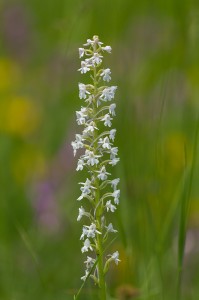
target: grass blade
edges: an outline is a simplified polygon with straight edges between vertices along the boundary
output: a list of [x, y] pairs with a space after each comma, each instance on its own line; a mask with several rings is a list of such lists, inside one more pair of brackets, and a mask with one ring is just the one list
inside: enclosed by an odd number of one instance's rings
[[[181, 300], [181, 287], [182, 283], [183, 265], [184, 251], [185, 247], [186, 237], [187, 224], [188, 216], [190, 201], [191, 189], [192, 191], [193, 177], [196, 163], [197, 151], [198, 142], [199, 130], [199, 120], [198, 118], [197, 125], [194, 140], [193, 156], [192, 161], [190, 172], [189, 180], [187, 182], [184, 186], [184, 192], [182, 198], [181, 206], [180, 219], [179, 233], [178, 240], [178, 269], [177, 290], [177, 300]], [[186, 148], [185, 150], [185, 155], [186, 153]], [[186, 165], [185, 168], [186, 170]]]

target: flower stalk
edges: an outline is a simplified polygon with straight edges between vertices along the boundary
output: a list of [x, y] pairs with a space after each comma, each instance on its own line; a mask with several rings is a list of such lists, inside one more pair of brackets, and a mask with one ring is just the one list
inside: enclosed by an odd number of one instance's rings
[[111, 80], [111, 72], [109, 68], [106, 69], [102, 68], [103, 53], [111, 53], [111, 46], [103, 46], [98, 37], [94, 35], [93, 39], [88, 39], [86, 44], [84, 44], [84, 48], [79, 48], [79, 57], [86, 59], [81, 61], [81, 67], [78, 71], [82, 74], [89, 73], [92, 83], [87, 84], [79, 83], [79, 97], [85, 101], [85, 106], [82, 106], [80, 111], [76, 111], [77, 124], [83, 126], [82, 134], [76, 134], [76, 139], [72, 143], [74, 155], [76, 155], [77, 150], [81, 148], [85, 150], [84, 154], [79, 158], [76, 170], [80, 171], [87, 168], [88, 177], [85, 182], [80, 183], [81, 187], [81, 194], [77, 200], [85, 203], [79, 209], [78, 222], [85, 216], [90, 225], [83, 225], [83, 230], [80, 239], [84, 242], [81, 249], [82, 253], [93, 252], [92, 257], [87, 255], [85, 275], [80, 278], [84, 281], [89, 277], [99, 286], [100, 296], [100, 300], [106, 300], [106, 286], [105, 275], [108, 270], [110, 262], [114, 261], [117, 265], [120, 260], [118, 251], [105, 256], [104, 252], [109, 234], [118, 232], [113, 227], [112, 223], [107, 225], [106, 220], [107, 213], [112, 213], [116, 210], [119, 203], [120, 190], [116, 189], [120, 179], [110, 179], [111, 172], [107, 170], [116, 165], [120, 160], [117, 156], [118, 148], [113, 146], [116, 130], [111, 128], [116, 106], [116, 103], [107, 104], [113, 100], [117, 87], [103, 85]]

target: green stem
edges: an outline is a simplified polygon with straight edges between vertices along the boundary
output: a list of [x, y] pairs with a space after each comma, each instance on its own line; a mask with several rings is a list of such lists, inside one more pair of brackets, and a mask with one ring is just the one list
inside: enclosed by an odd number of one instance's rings
[[100, 235], [98, 235], [97, 239], [98, 247], [98, 251], [97, 255], [98, 259], [98, 272], [99, 280], [100, 296], [100, 300], [106, 300], [106, 290], [105, 275], [103, 270], [104, 270], [103, 253], [102, 240], [102, 236]]
[[[100, 300], [106, 300], [106, 287], [104, 270], [103, 251], [103, 235], [101, 234], [97, 234], [96, 245], [97, 266], [98, 273], [99, 287], [99, 292]], [[102, 232], [101, 223], [101, 219], [103, 212], [103, 200], [100, 204], [100, 186], [98, 177], [95, 174], [95, 182], [94, 184], [96, 189], [95, 196], [95, 206], [97, 207], [96, 212], [96, 223], [99, 231]], [[94, 88], [94, 96], [97, 97], [98, 90], [97, 85], [98, 81], [97, 80], [97, 71], [95, 66], [93, 70]], [[94, 136], [93, 137], [94, 141], [93, 144], [94, 152], [97, 152], [98, 144], [98, 136], [97, 132], [94, 132]], [[93, 106], [93, 110], [95, 116], [97, 112], [97, 110], [96, 100]], [[95, 48], [94, 51], [96, 50]]]
[[[103, 252], [103, 235], [101, 234], [97, 234], [96, 249], [97, 260], [98, 262], [97, 264], [98, 274], [100, 293], [100, 300], [106, 300], [106, 287], [104, 269]], [[99, 180], [96, 175], [95, 183], [96, 191], [95, 197], [96, 205], [97, 206], [98, 206], [96, 212], [96, 223], [99, 231], [102, 232], [101, 223], [101, 219], [103, 211], [103, 201], [99, 206], [100, 199], [100, 195]]]
[[181, 205], [180, 226], [179, 230], [178, 247], [178, 268], [177, 289], [177, 297], [175, 297], [179, 300], [182, 299], [182, 295], [181, 290], [182, 286], [183, 264], [184, 254], [186, 239], [187, 225], [189, 210], [190, 203], [190, 199], [193, 183], [193, 179], [196, 163], [198, 145], [199, 127], [199, 118], [198, 116], [196, 127], [194, 140], [192, 164], [191, 165], [189, 177], [184, 187], [184, 192]]
[[[106, 300], [106, 287], [104, 270], [103, 251], [103, 238], [102, 234], [97, 234], [96, 248], [97, 262], [98, 260], [97, 267], [98, 271], [99, 287], [100, 300]], [[100, 193], [99, 180], [96, 175], [95, 182], [96, 191], [95, 198], [95, 204], [97, 208], [96, 211], [96, 223], [99, 231], [102, 232], [101, 223], [101, 219], [103, 211], [103, 200], [100, 204]]]

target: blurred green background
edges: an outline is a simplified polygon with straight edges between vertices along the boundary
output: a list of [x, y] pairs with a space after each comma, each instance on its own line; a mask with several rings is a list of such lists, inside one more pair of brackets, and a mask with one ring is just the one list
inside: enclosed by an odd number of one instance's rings
[[[115, 176], [121, 177], [121, 206], [111, 221], [120, 232], [110, 251], [119, 250], [122, 261], [118, 268], [112, 267], [107, 278], [110, 297], [122, 300], [129, 299], [156, 300], [187, 299], [199, 299], [199, 183], [198, 139], [199, 85], [199, 2], [192, 0], [139, 0], [104, 0], [98, 1], [82, 0], [0, 0], [0, 219], [0, 300], [30, 300], [73, 299], [73, 295], [81, 285], [80, 277], [84, 274], [83, 258], [79, 239], [82, 224], [76, 222], [79, 204], [76, 200], [79, 195], [78, 182], [83, 180], [80, 173], [75, 172], [76, 164], [70, 144], [76, 133], [82, 130], [76, 126], [75, 113], [82, 104], [78, 97], [78, 82], [84, 80], [77, 71], [79, 67], [78, 48], [96, 33], [106, 45], [112, 45], [112, 56], [106, 55], [105, 64], [112, 69], [112, 84], [119, 86], [116, 94], [117, 114], [114, 125], [117, 129], [116, 143], [119, 148], [120, 163], [114, 170]], [[95, 287], [87, 283], [79, 299], [96, 299]], [[185, 255], [181, 273], [183, 250]], [[186, 242], [184, 246], [186, 228]]]

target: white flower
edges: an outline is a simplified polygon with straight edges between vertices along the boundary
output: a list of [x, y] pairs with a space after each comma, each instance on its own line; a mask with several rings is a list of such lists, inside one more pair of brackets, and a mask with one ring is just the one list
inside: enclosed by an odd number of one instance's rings
[[110, 200], [106, 202], [106, 207], [108, 213], [109, 209], [112, 213], [113, 212], [116, 210], [116, 206], [115, 206], [111, 204], [111, 200]]
[[114, 198], [114, 203], [118, 205], [119, 204], [120, 190], [115, 190], [112, 194], [112, 195]]
[[80, 240], [84, 239], [84, 237], [85, 237], [87, 232], [87, 228], [84, 226], [83, 225], [82, 232], [82, 233], [80, 237]]
[[121, 179], [117, 178], [111, 181], [111, 186], [114, 190], [114, 192], [117, 188], [117, 186], [120, 180]]
[[107, 255], [110, 256], [110, 260], [115, 260], [113, 261], [117, 264], [115, 265], [118, 265], [118, 262], [122, 261], [119, 259], [119, 252], [117, 251], [115, 252], [111, 255]]
[[111, 159], [112, 160], [108, 163], [113, 166], [114, 166], [121, 160], [118, 158], [115, 158]]
[[79, 171], [79, 170], [83, 170], [84, 164], [85, 166], [84, 160], [80, 159], [79, 158], [78, 163], [76, 170]]
[[85, 112], [80, 111], [76, 111], [76, 115], [77, 119], [76, 120], [78, 125], [82, 125], [85, 124], [86, 120], [87, 114], [83, 113]]
[[86, 97], [86, 94], [90, 94], [91, 93], [86, 90], [86, 85], [82, 83], [80, 83], [78, 84], [79, 88], [79, 98], [82, 99], [86, 99], [87, 95]]
[[100, 120], [104, 121], [104, 125], [110, 127], [111, 127], [112, 123], [111, 124], [111, 120], [113, 120], [113, 118], [111, 118], [109, 114], [107, 114]]
[[85, 49], [83, 48], [79, 48], [79, 58], [82, 58], [83, 57], [85, 53]]
[[109, 106], [109, 112], [112, 116], [116, 116], [115, 111], [116, 105], [117, 104], [113, 103]]
[[85, 211], [85, 209], [81, 206], [79, 209], [79, 214], [77, 218], [77, 221], [80, 221], [83, 216], [89, 217], [90, 219], [91, 215], [91, 214]]
[[82, 185], [84, 185], [79, 189], [83, 192], [81, 193], [88, 194], [91, 192], [91, 188], [93, 188], [91, 185], [91, 181], [87, 178], [85, 183], [78, 183]]
[[86, 61], [82, 61], [81, 64], [81, 68], [77, 70], [80, 71], [81, 71], [82, 74], [87, 73], [89, 70], [90, 72], [90, 66]]
[[75, 156], [77, 151], [76, 151], [78, 148], [77, 143], [74, 141], [71, 142], [71, 143], [73, 150], [74, 156]]
[[80, 134], [76, 134], [76, 140], [71, 143], [72, 146], [74, 151], [74, 157], [76, 154], [76, 150], [82, 148], [83, 148], [84, 144], [81, 142], [84, 140], [82, 136]]
[[108, 51], [106, 52], [111, 53], [112, 48], [110, 47], [112, 46], [106, 46], [101, 48], [103, 49], [101, 50]]
[[81, 107], [81, 110], [80, 111], [86, 115], [87, 115], [87, 111], [88, 111], [87, 107]]
[[100, 59], [104, 57], [98, 54], [99, 53], [94, 53], [92, 58], [91, 59], [94, 66], [95, 64], [98, 65], [102, 62], [102, 59]]
[[103, 166], [100, 171], [96, 171], [100, 174], [97, 176], [101, 181], [102, 179], [102, 181], [107, 179], [107, 175], [112, 175], [110, 173], [106, 172], [106, 170], [105, 166]]
[[118, 152], [118, 147], [112, 147], [110, 150], [110, 159], [114, 159], [116, 156]]
[[87, 256], [87, 260], [83, 262], [86, 264], [86, 268], [88, 269], [92, 268], [96, 260], [91, 257]]
[[81, 206], [79, 209], [79, 214], [77, 218], [77, 221], [80, 221], [81, 219], [85, 214], [85, 209]]
[[88, 238], [84, 241], [84, 245], [81, 249], [82, 254], [83, 253], [88, 251], [90, 248], [91, 252], [93, 249], [91, 245], [90, 240]]
[[78, 199], [76, 200], [80, 201], [84, 198], [88, 196], [91, 192], [91, 189], [95, 189], [96, 188], [91, 185], [91, 181], [87, 178], [85, 183], [78, 183], [82, 185], [84, 185], [79, 189], [83, 192], [82, 193]]
[[81, 280], [85, 281], [89, 273], [89, 271], [87, 269], [85, 272], [85, 275], [80, 278]]
[[99, 155], [95, 155], [93, 151], [86, 150], [84, 157], [85, 160], [87, 160], [87, 165], [92, 166], [96, 165], [100, 162], [99, 161], [98, 157], [102, 157]]
[[97, 128], [95, 123], [92, 121], [91, 121], [83, 131], [83, 134], [93, 133], [96, 128], [98, 131], [98, 128]]
[[83, 147], [83, 143], [82, 142], [84, 141], [83, 137], [79, 134], [74, 135], [76, 136], [76, 142], [78, 147], [81, 148]]
[[93, 40], [89, 39], [87, 39], [87, 43], [84, 44], [84, 46], [89, 46], [94, 44]]
[[102, 78], [103, 76], [103, 80], [109, 82], [111, 79], [111, 75], [110, 77], [111, 73], [111, 72], [109, 68], [105, 69], [104, 69], [100, 75]]
[[116, 129], [111, 129], [113, 130], [110, 130], [109, 134], [109, 138], [113, 141], [114, 141], [116, 132]]
[[111, 149], [111, 145], [108, 137], [106, 137], [100, 142], [102, 143], [102, 147], [105, 149]]
[[105, 226], [107, 230], [107, 232], [111, 232], [115, 233], [118, 231], [114, 229], [112, 223], [111, 223], [107, 226]]
[[96, 234], [96, 233], [101, 234], [101, 232], [100, 232], [96, 229], [96, 225], [93, 223], [92, 222], [90, 226], [88, 226], [84, 225], [83, 227], [83, 231], [81, 236], [80, 239], [80, 240], [84, 239], [85, 235], [88, 238], [94, 238]]
[[100, 98], [101, 99], [104, 101], [109, 101], [114, 98], [116, 89], [117, 89], [117, 86], [113, 86], [106, 88], [103, 90], [101, 95]]

